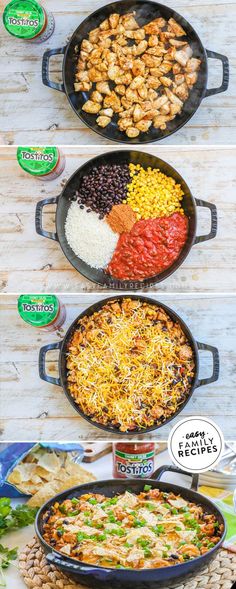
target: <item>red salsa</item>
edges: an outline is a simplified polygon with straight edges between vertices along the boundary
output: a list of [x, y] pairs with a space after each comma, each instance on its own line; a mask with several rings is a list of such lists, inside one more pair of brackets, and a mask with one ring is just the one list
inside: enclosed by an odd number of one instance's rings
[[109, 273], [115, 278], [123, 280], [138, 280], [157, 275], [172, 265], [179, 255], [187, 239], [188, 231], [188, 218], [184, 215], [177, 212], [170, 216], [150, 219], [142, 219], [135, 224], [129, 233], [123, 233], [120, 237], [116, 249], [108, 266]]

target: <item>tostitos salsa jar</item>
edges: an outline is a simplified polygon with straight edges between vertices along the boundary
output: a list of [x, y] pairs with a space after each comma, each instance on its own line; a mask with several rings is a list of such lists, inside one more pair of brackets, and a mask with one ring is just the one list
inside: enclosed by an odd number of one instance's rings
[[62, 326], [66, 319], [66, 311], [65, 307], [55, 295], [45, 294], [26, 294], [20, 296], [18, 299], [18, 312], [22, 319], [27, 323], [44, 331], [51, 331], [49, 332], [57, 331]]
[[47, 40], [53, 33], [55, 26], [55, 21], [53, 15], [45, 10], [39, 3], [34, 0], [12, 0], [5, 8], [3, 15], [3, 22], [6, 29], [11, 35], [33, 43], [41, 43]]
[[155, 447], [155, 443], [131, 443], [128, 442], [124, 443], [117, 443], [113, 444], [113, 478], [150, 478], [154, 471]]
[[42, 180], [53, 180], [60, 176], [64, 172], [66, 162], [64, 154], [56, 146], [26, 147], [19, 146], [17, 149], [17, 160], [22, 169], [26, 172]]

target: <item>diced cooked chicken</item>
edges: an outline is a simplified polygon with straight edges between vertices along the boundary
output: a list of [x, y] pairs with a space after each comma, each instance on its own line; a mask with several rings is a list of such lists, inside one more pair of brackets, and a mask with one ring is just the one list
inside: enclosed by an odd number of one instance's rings
[[197, 78], [198, 78], [197, 72], [193, 72], [191, 73], [187, 73], [185, 76], [186, 82], [189, 87], [191, 87], [197, 82]]
[[121, 16], [117, 13], [114, 13], [109, 16], [109, 22], [110, 26], [112, 29], [116, 29], [119, 23], [120, 17]]
[[78, 91], [82, 91], [86, 92], [90, 91], [92, 87], [92, 83], [90, 82], [77, 82], [74, 84], [74, 88], [76, 92]]
[[123, 15], [122, 17], [121, 17], [124, 28], [128, 30], [134, 30], [139, 28], [139, 26], [137, 22], [134, 17], [134, 13], [132, 14]]
[[177, 51], [176, 51], [175, 55], [175, 59], [180, 65], [184, 67], [187, 63], [190, 58], [191, 58], [193, 53], [191, 47], [188, 45], [187, 44], [184, 48]]
[[143, 119], [139, 121], [135, 125], [137, 129], [142, 132], [147, 132], [152, 124], [152, 121], [150, 120], [145, 120]]
[[104, 128], [111, 122], [114, 114], [118, 114], [117, 126], [123, 131], [131, 138], [138, 137], [140, 132], [147, 132], [152, 125], [157, 128], [165, 129], [167, 123], [180, 113], [192, 87], [196, 83], [201, 60], [194, 57], [185, 32], [181, 25], [173, 17], [166, 21], [162, 16], [140, 26], [135, 17], [135, 12], [122, 15], [114, 12], [95, 29], [89, 32], [88, 38], [82, 40], [81, 45], [77, 50], [78, 54], [74, 87], [76, 92], [88, 92], [88, 99], [83, 106], [83, 110], [90, 114], [98, 114], [97, 124]]
[[111, 108], [104, 108], [106, 109], [101, 109], [99, 114], [107, 117], [112, 118], [113, 114], [113, 109]]
[[109, 84], [110, 83], [103, 81], [105, 82], [99, 82], [96, 84], [96, 88], [98, 92], [102, 94], [109, 95], [111, 94], [111, 90]]
[[169, 28], [174, 32], [177, 37], [181, 36], [185, 36], [186, 34], [185, 30], [174, 20], [176, 19], [170, 18], [168, 21], [168, 28]]
[[162, 28], [166, 26], [167, 23], [166, 23], [165, 19], [160, 17], [152, 21], [146, 25], [144, 27], [146, 34], [154, 35], [159, 33]]
[[187, 85], [184, 81], [184, 83], [178, 86], [177, 87], [174, 91], [177, 96], [183, 101], [186, 101], [189, 95], [189, 90]]
[[97, 123], [100, 127], [104, 128], [111, 122], [111, 118], [103, 115], [99, 116], [96, 120]]
[[193, 354], [192, 350], [190, 346], [186, 344], [185, 344], [180, 347], [180, 351], [179, 355], [181, 359], [188, 359], [192, 357], [193, 355]]
[[101, 93], [96, 90], [92, 92], [91, 96], [91, 100], [94, 102], [99, 103], [103, 101], [103, 97]]
[[94, 102], [90, 100], [89, 100], [85, 102], [82, 108], [82, 110], [86, 112], [87, 113], [93, 114], [97, 114], [100, 110], [101, 108], [101, 104], [99, 103]]
[[201, 62], [201, 60], [196, 58], [193, 58], [193, 57], [189, 59], [185, 68], [185, 71], [188, 73], [196, 72], [200, 68]]

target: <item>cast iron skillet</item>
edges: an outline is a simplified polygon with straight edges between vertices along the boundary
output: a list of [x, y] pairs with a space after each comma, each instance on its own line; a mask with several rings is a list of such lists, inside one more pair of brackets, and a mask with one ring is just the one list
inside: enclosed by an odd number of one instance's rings
[[[74, 173], [69, 179], [59, 196], [45, 199], [39, 202], [36, 207], [35, 224], [37, 233], [44, 237], [58, 241], [65, 255], [74, 268], [91, 281], [106, 287], [117, 290], [135, 290], [151, 286], [165, 279], [173, 273], [183, 263], [193, 245], [214, 238], [217, 232], [217, 211], [215, 205], [199, 199], [194, 199], [187, 184], [178, 172], [171, 166], [161, 159], [147, 153], [138, 151], [123, 150], [105, 153], [89, 160]], [[181, 185], [185, 195], [182, 202], [185, 213], [189, 219], [189, 228], [187, 240], [178, 258], [169, 268], [157, 275], [140, 281], [118, 280], [110, 276], [100, 269], [93, 268], [76, 256], [67, 241], [65, 234], [65, 223], [69, 207], [71, 203], [70, 199], [78, 188], [84, 175], [88, 175], [93, 168], [103, 164], [128, 164], [130, 163], [139, 164], [146, 168], [149, 166], [153, 168], [158, 168], [164, 173], [172, 177]], [[210, 209], [211, 217], [211, 229], [208, 235], [200, 236], [196, 236], [197, 216], [197, 207], [206, 207]], [[56, 232], [54, 233], [43, 230], [43, 211], [44, 205], [57, 204], [56, 215]]]
[[[190, 399], [194, 390], [200, 386], [208, 384], [217, 381], [219, 376], [219, 353], [217, 348], [208, 344], [197, 342], [187, 326], [184, 322], [172, 309], [152, 298], [135, 294], [119, 295], [106, 298], [95, 303], [81, 313], [70, 326], [63, 340], [43, 346], [40, 350], [39, 355], [39, 375], [41, 379], [55, 385], [62, 386], [65, 394], [71, 404], [78, 413], [92, 425], [116, 435], [127, 436], [126, 432], [122, 432], [114, 426], [105, 426], [93, 421], [89, 416], [85, 415], [75, 402], [70, 393], [67, 386], [67, 370], [66, 366], [68, 346], [72, 336], [77, 327], [78, 321], [85, 316], [89, 316], [101, 309], [103, 305], [112, 300], [117, 300], [127, 298], [143, 301], [163, 308], [174, 321], [179, 323], [189, 342], [194, 352], [195, 370], [195, 375], [191, 387], [189, 395], [178, 411], [161, 425], [157, 425], [144, 429], [138, 429], [128, 432], [129, 436], [135, 436], [140, 433], [145, 434], [151, 431], [158, 429], [169, 422], [181, 412]], [[210, 352], [212, 356], [213, 366], [212, 374], [209, 378], [198, 379], [199, 367], [199, 350], [206, 350]], [[46, 355], [48, 351], [57, 349], [60, 350], [58, 363], [59, 373], [59, 378], [49, 376], [46, 372]]]
[[[201, 567], [206, 566], [210, 560], [214, 557], [221, 546], [226, 534], [226, 522], [220, 510], [207, 498], [197, 492], [198, 486], [198, 475], [185, 472], [174, 466], [161, 466], [153, 475], [152, 479], [120, 479], [91, 482], [63, 492], [45, 503], [36, 516], [36, 534], [45, 553], [48, 563], [54, 565], [74, 579], [77, 583], [81, 583], [96, 589], [148, 589], [156, 589], [172, 580], [178, 580], [199, 571]], [[110, 498], [117, 494], [121, 494], [128, 490], [138, 495], [143, 490], [145, 483], [163, 491], [179, 494], [188, 501], [196, 503], [204, 508], [206, 513], [215, 515], [220, 524], [224, 525], [224, 531], [217, 545], [206, 553], [192, 560], [177, 565], [154, 569], [128, 570], [103, 568], [98, 566], [92, 566], [63, 555], [59, 552], [54, 550], [43, 538], [43, 516], [56, 501], [62, 502], [67, 499], [80, 496], [85, 493], [101, 493]], [[191, 488], [187, 489], [174, 484], [160, 481], [162, 474], [167, 471], [176, 472], [192, 477]]]
[[[162, 139], [177, 131], [186, 124], [197, 110], [203, 98], [215, 94], [226, 91], [229, 83], [229, 63], [227, 57], [215, 52], [206, 50], [194, 29], [184, 18], [172, 9], [156, 2], [145, 0], [126, 0], [108, 4], [93, 13], [81, 23], [72, 36], [68, 44], [60, 48], [48, 50], [44, 54], [42, 64], [42, 80], [45, 85], [65, 93], [70, 104], [77, 116], [92, 130], [110, 140], [131, 144], [148, 143]], [[96, 124], [97, 115], [90, 115], [82, 110], [83, 105], [89, 97], [89, 92], [75, 92], [74, 88], [76, 64], [77, 59], [76, 48], [80, 46], [83, 39], [87, 37], [89, 32], [100, 25], [103, 20], [113, 13], [125, 14], [132, 11], [136, 11], [136, 18], [141, 26], [160, 16], [168, 19], [172, 17], [182, 26], [187, 34], [187, 39], [193, 50], [194, 56], [202, 60], [197, 82], [191, 91], [188, 99], [185, 103], [182, 112], [167, 124], [166, 130], [156, 129], [152, 126], [147, 133], [141, 133], [138, 137], [131, 139], [117, 127], [115, 118], [104, 130]], [[207, 89], [208, 71], [208, 57], [222, 61], [223, 73], [221, 86], [217, 88]], [[62, 68], [63, 83], [51, 82], [49, 75], [49, 64], [51, 56], [63, 54], [64, 58]]]

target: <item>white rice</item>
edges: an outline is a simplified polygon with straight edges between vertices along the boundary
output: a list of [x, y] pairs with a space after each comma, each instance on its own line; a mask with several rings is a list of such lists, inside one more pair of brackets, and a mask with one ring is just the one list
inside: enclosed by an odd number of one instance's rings
[[88, 213], [86, 209], [81, 209], [77, 202], [72, 202], [67, 215], [65, 226], [65, 230], [66, 238], [70, 246], [76, 255], [89, 265], [96, 268], [105, 268], [111, 260], [119, 238], [118, 234], [114, 233], [105, 220], [101, 220], [97, 214], [92, 211]]

